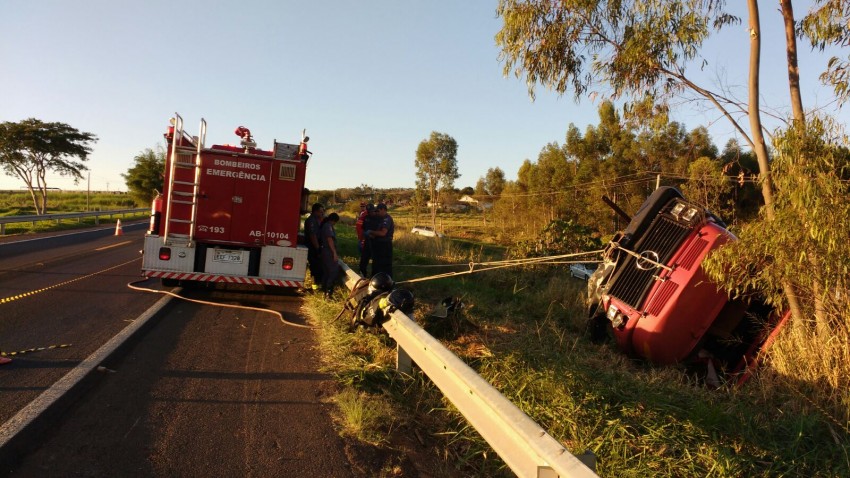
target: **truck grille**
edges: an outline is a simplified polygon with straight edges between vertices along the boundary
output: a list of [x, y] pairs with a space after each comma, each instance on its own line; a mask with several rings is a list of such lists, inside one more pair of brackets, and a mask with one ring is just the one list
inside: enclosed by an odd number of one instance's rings
[[[652, 268], [645, 270], [639, 269], [636, 265], [637, 260], [634, 256], [622, 253], [619, 259], [617, 269], [609, 284], [609, 295], [617, 298], [635, 309], [639, 309], [652, 285], [658, 269]], [[653, 221], [643, 238], [639, 239], [635, 246], [634, 251], [638, 254], [651, 251], [658, 255], [660, 264], [667, 264], [692, 229], [688, 225], [677, 222], [674, 218], [659, 214]]]

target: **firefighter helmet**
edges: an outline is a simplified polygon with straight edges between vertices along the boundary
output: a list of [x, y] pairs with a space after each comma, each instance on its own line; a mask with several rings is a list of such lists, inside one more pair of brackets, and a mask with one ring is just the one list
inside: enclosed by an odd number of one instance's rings
[[385, 307], [387, 292], [383, 292], [372, 298], [360, 311], [358, 318], [358, 322], [368, 326], [379, 326], [386, 318], [387, 314], [386, 307]]
[[369, 286], [369, 292], [370, 294], [376, 291], [388, 291], [393, 288], [394, 283], [391, 277], [387, 274], [383, 272], [379, 272], [372, 277]]
[[392, 307], [401, 311], [407, 314], [413, 313], [414, 301], [414, 296], [412, 292], [406, 289], [396, 289], [391, 292], [387, 298], [387, 300]]

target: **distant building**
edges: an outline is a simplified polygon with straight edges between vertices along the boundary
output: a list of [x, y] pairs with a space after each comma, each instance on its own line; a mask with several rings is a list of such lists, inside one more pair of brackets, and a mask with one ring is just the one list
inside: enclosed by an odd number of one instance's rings
[[488, 201], [480, 201], [468, 195], [464, 195], [457, 200], [463, 203], [477, 207], [477, 209], [482, 210], [488, 210], [493, 207], [493, 203]]

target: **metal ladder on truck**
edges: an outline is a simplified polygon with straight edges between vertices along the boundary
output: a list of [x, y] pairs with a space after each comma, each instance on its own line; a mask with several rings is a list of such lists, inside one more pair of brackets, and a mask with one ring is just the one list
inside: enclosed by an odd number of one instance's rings
[[[163, 237], [164, 244], [184, 244], [191, 248], [194, 243], [195, 223], [197, 217], [199, 184], [201, 169], [201, 155], [204, 145], [207, 125], [204, 119], [200, 120], [199, 137], [193, 138], [184, 135], [183, 126], [183, 118], [175, 112], [174, 123], [174, 136], [172, 142], [170, 159], [168, 193], [166, 198], [166, 213]], [[188, 205], [191, 213], [187, 217], [183, 215], [172, 215], [176, 205]], [[188, 229], [188, 234], [170, 232], [173, 224], [185, 224]], [[177, 179], [177, 172], [181, 169], [192, 169], [191, 180], [186, 180], [185, 174], [181, 175], [181, 179]], [[184, 146], [184, 137], [194, 148]]]

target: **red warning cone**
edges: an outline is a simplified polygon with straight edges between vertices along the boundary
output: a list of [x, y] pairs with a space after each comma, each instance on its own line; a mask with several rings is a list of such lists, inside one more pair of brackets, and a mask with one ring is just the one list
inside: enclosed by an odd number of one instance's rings
[[116, 225], [115, 234], [113, 235], [118, 236], [123, 235], [123, 230], [120, 219], [118, 219]]

